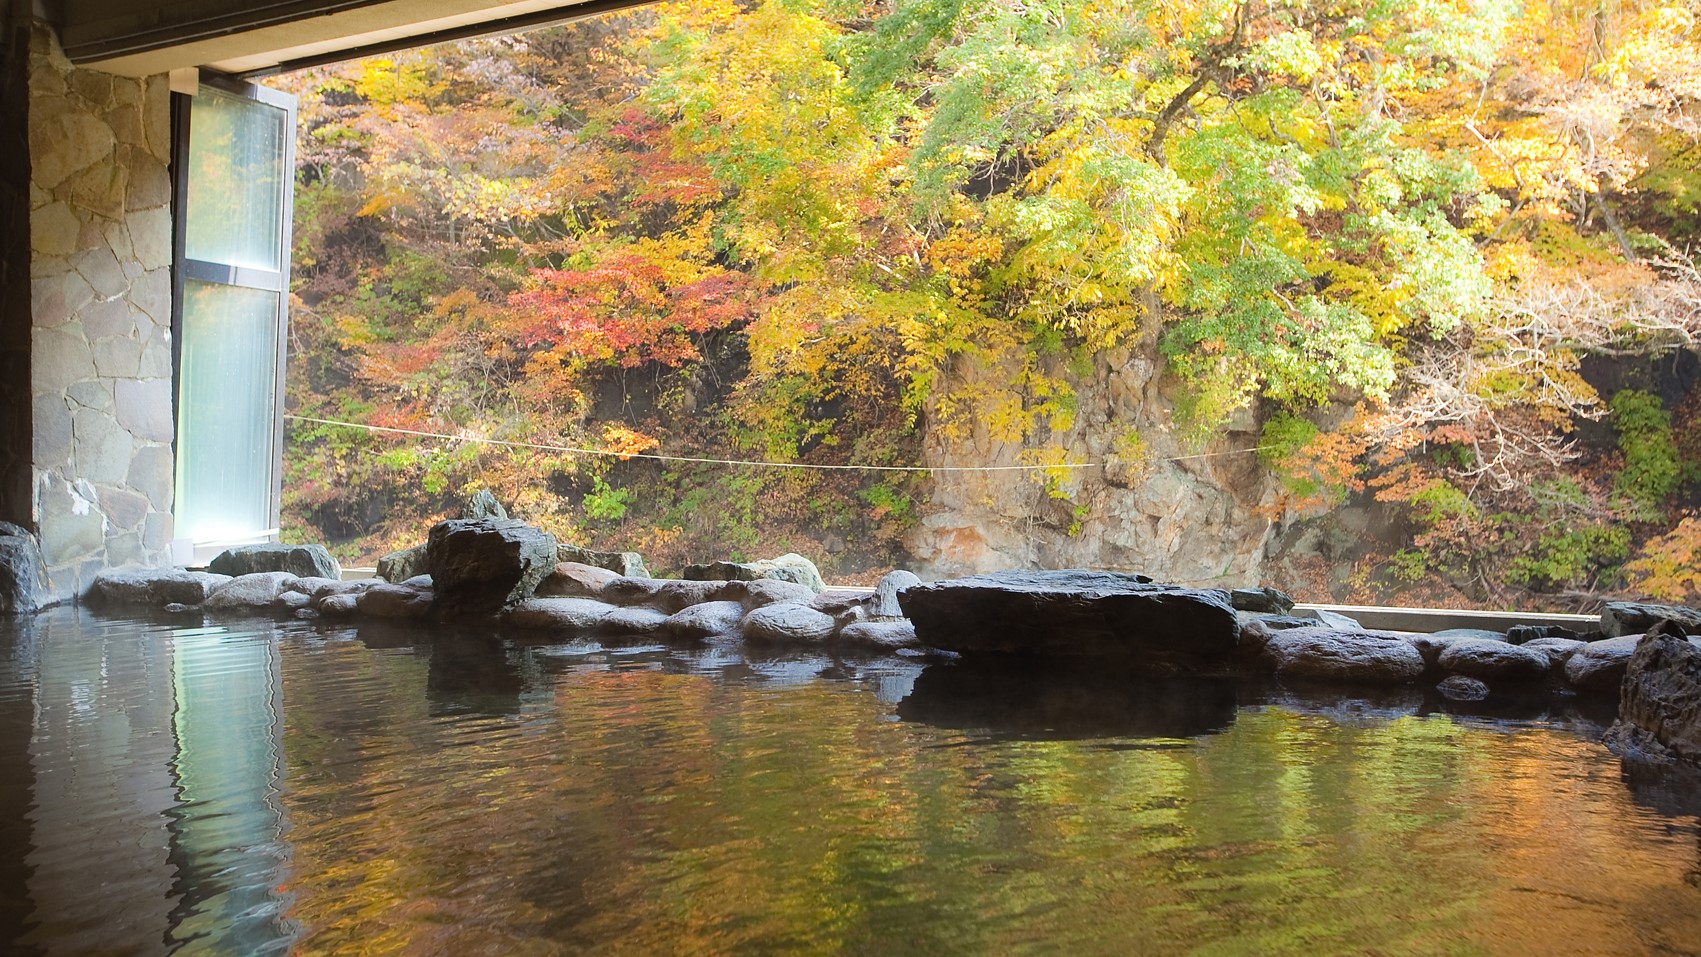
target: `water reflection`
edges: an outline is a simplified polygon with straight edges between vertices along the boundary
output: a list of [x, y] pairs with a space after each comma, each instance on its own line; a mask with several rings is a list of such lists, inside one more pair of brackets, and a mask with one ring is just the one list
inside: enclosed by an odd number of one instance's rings
[[0, 635], [0, 913], [4, 953], [595, 954], [959, 954], [1696, 953], [1701, 943], [1701, 850], [1689, 783], [1624, 775], [1592, 736], [1558, 727], [1560, 712], [1520, 721], [1423, 713], [1432, 703], [1349, 695], [1321, 699], [1217, 680], [1156, 683], [1121, 674], [917, 666], [897, 659], [748, 654], [736, 646], [514, 643], [481, 631], [434, 633], [282, 623], [136, 625], [58, 612]]
[[949, 729], [983, 730], [998, 735], [1055, 740], [1123, 737], [1169, 739], [1194, 737], [1221, 731], [1234, 722], [1237, 704], [1235, 681], [1224, 677], [1159, 677], [1114, 669], [1031, 663], [1019, 670], [968, 661], [928, 668], [915, 682], [912, 693], [898, 704], [899, 717]]

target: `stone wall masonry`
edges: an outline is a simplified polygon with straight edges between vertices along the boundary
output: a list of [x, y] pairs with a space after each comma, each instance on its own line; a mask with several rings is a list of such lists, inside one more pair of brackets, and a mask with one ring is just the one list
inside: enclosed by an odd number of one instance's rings
[[171, 316], [172, 200], [169, 92], [165, 76], [133, 80], [75, 67], [66, 59], [50, 29], [38, 23], [31, 34], [29, 56], [30, 248], [32, 443], [35, 523], [54, 589], [61, 600], [79, 597], [100, 569], [133, 563], [160, 565], [169, 551], [174, 486]]

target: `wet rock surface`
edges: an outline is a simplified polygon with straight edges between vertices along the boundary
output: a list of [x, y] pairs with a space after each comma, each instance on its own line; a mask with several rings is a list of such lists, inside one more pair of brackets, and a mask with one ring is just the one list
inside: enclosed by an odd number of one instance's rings
[[1666, 760], [1674, 760], [1701, 765], [1701, 642], [1687, 637], [1684, 626], [1669, 621], [1658, 623], [1638, 641], [1628, 663], [1623, 683], [1618, 722], [1608, 731], [1607, 740], [1617, 751]]
[[1278, 676], [1315, 681], [1372, 684], [1405, 684], [1413, 682], [1424, 673], [1425, 663], [1416, 646], [1404, 636], [1396, 633], [1326, 628], [1284, 630], [1272, 634], [1264, 647], [1264, 656]]
[[485, 518], [442, 521], [431, 529], [427, 544], [427, 568], [435, 584], [435, 597], [438, 613], [448, 615], [492, 614], [532, 597], [537, 587], [557, 564], [557, 543], [551, 535], [515, 519]]
[[805, 586], [815, 593], [825, 590], [826, 585], [814, 563], [799, 554], [788, 553], [777, 558], [744, 563], [723, 561], [685, 566], [681, 577], [689, 580], [734, 581], [782, 580]]
[[1601, 614], [1602, 632], [1608, 637], [1617, 637], [1643, 634], [1661, 621], [1668, 621], [1678, 626], [1688, 635], [1701, 634], [1701, 611], [1679, 606], [1623, 602], [1607, 602]]
[[1044, 572], [1007, 572], [912, 586], [899, 593], [899, 603], [924, 644], [961, 653], [1005, 653], [1063, 657], [1124, 658], [1146, 656], [1226, 657], [1234, 652], [1239, 636], [1239, 623], [1225, 591], [1192, 589], [1142, 582], [1130, 575], [1073, 570]]
[[24, 528], [8, 522], [0, 522], [0, 615], [27, 615], [39, 610], [51, 601], [51, 589], [39, 545], [35, 537]]
[[1536, 682], [1547, 677], [1552, 667], [1547, 654], [1538, 649], [1530, 649], [1504, 641], [1475, 638], [1466, 638], [1451, 643], [1440, 651], [1437, 661], [1440, 668], [1452, 674], [1474, 678], [1493, 684]]

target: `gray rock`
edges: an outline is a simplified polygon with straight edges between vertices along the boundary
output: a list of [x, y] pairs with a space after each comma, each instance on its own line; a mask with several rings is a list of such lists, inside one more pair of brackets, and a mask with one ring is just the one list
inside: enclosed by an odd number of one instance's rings
[[877, 582], [873, 599], [868, 607], [869, 616], [876, 619], [902, 617], [903, 612], [898, 600], [898, 594], [906, 588], [921, 584], [920, 578], [911, 572], [899, 569], [886, 574]]
[[686, 566], [682, 574], [682, 578], [694, 580], [751, 581], [774, 579], [805, 585], [815, 594], [825, 590], [825, 584], [813, 562], [795, 553], [788, 553], [773, 559], [741, 563], [724, 561]]
[[761, 606], [749, 612], [743, 620], [742, 630], [747, 642], [761, 644], [818, 644], [826, 641], [835, 632], [835, 623], [832, 617], [798, 602], [781, 602]]
[[10, 523], [0, 522], [0, 615], [15, 616], [32, 614], [51, 603], [53, 598], [38, 542], [26, 529]]
[[1616, 692], [1621, 684], [1631, 656], [1642, 635], [1630, 635], [1590, 642], [1575, 650], [1565, 665], [1565, 677], [1571, 684], [1579, 689], [1606, 692]]
[[539, 585], [536, 594], [541, 597], [583, 597], [596, 598], [600, 596], [604, 587], [620, 575], [608, 569], [574, 561], [560, 561]]
[[381, 583], [379, 579], [362, 579], [360, 580], [348, 580], [329, 582], [317, 585], [311, 593], [316, 600], [332, 595], [338, 595], [347, 594], [356, 595]]
[[205, 611], [236, 613], [251, 613], [257, 610], [269, 608], [275, 600], [298, 576], [284, 571], [253, 572], [234, 577], [213, 589], [202, 604]]
[[434, 588], [434, 582], [432, 578], [429, 574], [419, 574], [410, 577], [399, 583], [400, 584], [419, 589]]
[[670, 579], [664, 580], [651, 599], [652, 606], [667, 614], [673, 614], [691, 606], [707, 602], [736, 600], [744, 592], [730, 588], [726, 582]]
[[171, 603], [198, 605], [205, 601], [214, 589], [232, 580], [230, 576], [176, 569], [149, 569], [123, 568], [100, 572], [92, 584], [89, 597], [93, 602], [158, 607]]
[[315, 599], [314, 607], [324, 618], [344, 618], [353, 616], [358, 612], [359, 593], [341, 593], [328, 595]]
[[1479, 679], [1461, 674], [1454, 674], [1437, 684], [1437, 690], [1445, 699], [1453, 701], [1481, 701], [1489, 696], [1489, 687]]
[[842, 626], [835, 639], [842, 644], [886, 649], [913, 648], [919, 646], [913, 623], [905, 619], [883, 619], [857, 622]]
[[1279, 615], [1286, 615], [1294, 606], [1293, 598], [1282, 591], [1266, 585], [1258, 588], [1238, 589], [1230, 590], [1230, 603], [1235, 610]]
[[864, 620], [870, 617], [869, 606], [874, 597], [865, 592], [842, 589], [829, 589], [814, 596], [807, 604], [812, 608], [833, 617], [840, 627], [852, 622]]
[[1451, 628], [1434, 632], [1433, 636], [1438, 638], [1453, 639], [1479, 639], [1499, 641], [1507, 641], [1506, 633], [1489, 629], [1467, 628]]
[[1290, 629], [1273, 633], [1265, 646], [1264, 654], [1279, 676], [1345, 683], [1385, 684], [1404, 684], [1416, 680], [1424, 671], [1424, 660], [1417, 648], [1403, 636], [1386, 632], [1320, 628]]
[[642, 606], [613, 607], [598, 623], [599, 631], [611, 635], [650, 637], [661, 633], [669, 618], [668, 614], [653, 608]]
[[435, 594], [433, 589], [416, 587], [405, 584], [381, 583], [365, 589], [357, 596], [357, 606], [360, 614], [372, 617], [394, 619], [412, 619], [424, 617], [432, 611]]
[[594, 599], [574, 597], [538, 597], [522, 602], [508, 613], [506, 620], [515, 627], [555, 629], [576, 634], [586, 633], [597, 627], [604, 617], [615, 610], [615, 606]]
[[488, 614], [511, 607], [533, 596], [538, 585], [556, 567], [556, 539], [544, 532], [515, 519], [486, 518], [482, 519], [452, 519], [436, 524], [429, 533], [427, 545], [427, 570], [434, 582], [438, 612], [449, 615]]
[[340, 585], [342, 580], [323, 577], [305, 576], [307, 577], [299, 577], [289, 585], [287, 590], [311, 596], [322, 586], [333, 584]]
[[510, 516], [489, 489], [480, 489], [471, 496], [463, 508], [462, 519], [487, 519], [491, 518], [505, 520]]
[[647, 604], [653, 601], [661, 590], [665, 580], [639, 577], [620, 576], [604, 585], [601, 591], [602, 599], [613, 604], [625, 606]]
[[321, 544], [295, 545], [277, 543], [264, 543], [234, 547], [222, 552], [209, 563], [207, 571], [235, 577], [264, 572], [287, 572], [293, 576], [338, 579], [342, 576], [339, 564]]
[[1681, 625], [1658, 625], [1640, 640], [1631, 657], [1623, 680], [1618, 719], [1608, 733], [1608, 743], [1620, 751], [1633, 750], [1648, 755], [1701, 765], [1701, 641], [1687, 638]]
[[285, 588], [273, 602], [273, 609], [281, 612], [292, 613], [298, 609], [309, 608], [314, 600], [310, 594], [289, 588]]
[[1550, 671], [1562, 675], [1566, 664], [1574, 653], [1584, 646], [1586, 642], [1562, 638], [1540, 638], [1525, 643], [1519, 647], [1545, 654], [1549, 658]]
[[1465, 638], [1454, 641], [1440, 651], [1438, 665], [1448, 672], [1497, 683], [1506, 682], [1529, 682], [1539, 680], [1547, 676], [1552, 668], [1549, 657], [1541, 650], [1532, 650], [1500, 640]]
[[775, 603], [806, 603], [814, 597], [815, 592], [807, 586], [781, 579], [765, 579], [743, 583], [743, 592], [739, 599], [747, 609], [754, 609]]
[[1256, 622], [1269, 631], [1275, 631], [1296, 628], [1305, 628], [1318, 627], [1318, 619], [1291, 615], [1258, 613], [1236, 610], [1236, 617], [1243, 629], [1249, 624]]
[[651, 576], [641, 555], [632, 551], [603, 551], [567, 544], [558, 544], [557, 559], [563, 562], [574, 562], [610, 570], [621, 576], [636, 578], [647, 578]]
[[1362, 630], [1363, 626], [1355, 619], [1339, 613], [1323, 609], [1312, 612], [1322, 627], [1346, 630]]
[[704, 602], [687, 607], [669, 616], [663, 628], [668, 634], [680, 639], [698, 639], [737, 633], [745, 612], [741, 602], [721, 600]]
[[1626, 602], [1608, 602], [1601, 613], [1601, 625], [1603, 633], [1609, 637], [1617, 637], [1644, 634], [1661, 620], [1673, 621], [1681, 626], [1686, 634], [1701, 634], [1701, 612], [1687, 607]]
[[427, 571], [427, 545], [422, 543], [413, 547], [392, 552], [380, 558], [376, 568], [377, 577], [391, 583], [399, 583]]
[[1505, 634], [1505, 640], [1518, 646], [1536, 640], [1548, 638], [1560, 638], [1585, 641], [1596, 640], [1607, 636], [1602, 633], [1585, 633], [1557, 625], [1520, 625], [1509, 628]]
[[1239, 624], [1223, 590], [1202, 590], [1142, 582], [1132, 576], [1072, 569], [1068, 571], [1014, 571], [910, 586], [899, 595], [900, 604], [923, 644], [958, 652], [1003, 652], [1072, 657], [1128, 657], [1171, 654], [1222, 657], [1234, 653], [1239, 640]]

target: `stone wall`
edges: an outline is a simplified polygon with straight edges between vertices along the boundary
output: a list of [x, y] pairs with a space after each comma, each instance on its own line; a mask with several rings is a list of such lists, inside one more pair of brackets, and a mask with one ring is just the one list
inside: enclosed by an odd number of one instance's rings
[[172, 201], [169, 91], [164, 77], [133, 80], [72, 66], [48, 28], [35, 25], [29, 42], [30, 243], [33, 443], [33, 519], [57, 597], [75, 599], [101, 568], [131, 563], [160, 564], [169, 550], [174, 486], [171, 323]]
[[[1171, 425], [1178, 383], [1166, 373], [1154, 343], [1108, 350], [1095, 357], [1090, 374], [1071, 374], [1060, 357], [1047, 374], [1065, 378], [1076, 391], [1075, 421], [1069, 430], [1024, 447], [992, 438], [984, 420], [966, 424], [966, 434], [954, 435], [935, 423], [924, 440], [924, 465], [1026, 465], [1024, 454], [1047, 444], [1067, 451], [1069, 461], [1106, 465], [1060, 473], [1061, 482], [1049, 487], [1035, 472], [935, 472], [933, 496], [920, 524], [905, 540], [920, 573], [943, 578], [1018, 568], [1089, 568], [1144, 573], [1166, 582], [1231, 587], [1258, 583], [1274, 528], [1262, 505], [1273, 504], [1274, 487], [1255, 455], [1242, 451], [1257, 446], [1258, 428], [1249, 414], [1230, 424], [1204, 448], [1189, 447]], [[945, 389], [971, 382], [1009, 381], [1009, 375], [957, 368], [943, 382]], [[1143, 450], [1137, 455], [1130, 435], [1138, 434]]]

